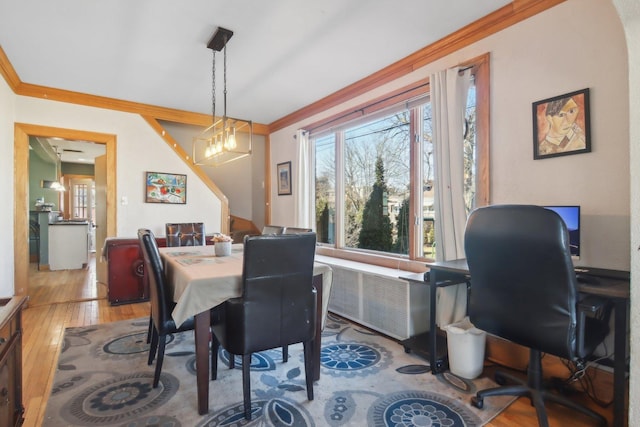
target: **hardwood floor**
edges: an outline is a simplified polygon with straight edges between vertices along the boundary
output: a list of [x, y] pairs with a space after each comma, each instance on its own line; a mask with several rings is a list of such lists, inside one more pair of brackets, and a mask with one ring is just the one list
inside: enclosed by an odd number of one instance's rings
[[[149, 302], [142, 303], [111, 306], [106, 299], [106, 286], [95, 282], [95, 263], [91, 262], [88, 268], [81, 270], [55, 271], [37, 271], [32, 263], [29, 278], [30, 299], [28, 306], [23, 312], [23, 403], [25, 407], [25, 426], [41, 426], [61, 347], [65, 328], [70, 327], [91, 325], [149, 316]], [[487, 425], [493, 427], [538, 426], [534, 409], [526, 398], [520, 398]], [[547, 409], [551, 426], [596, 426], [595, 422], [588, 418], [556, 405], [549, 405]], [[599, 373], [596, 380], [599, 393], [611, 395], [611, 377], [606, 373]], [[589, 401], [593, 409], [604, 414], [611, 424], [612, 416], [612, 407], [602, 408]]]
[[23, 312], [23, 403], [25, 407], [25, 426], [41, 426], [61, 347], [65, 328], [90, 325], [149, 316], [149, 302], [143, 303], [111, 306], [106, 298], [106, 286], [95, 281], [95, 259], [87, 268], [82, 270], [46, 271], [37, 271], [33, 263], [30, 268], [29, 281], [29, 299], [28, 306]]

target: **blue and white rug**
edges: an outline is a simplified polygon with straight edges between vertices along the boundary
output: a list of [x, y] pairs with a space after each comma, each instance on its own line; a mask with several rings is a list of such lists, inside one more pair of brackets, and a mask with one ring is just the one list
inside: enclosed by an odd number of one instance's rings
[[210, 383], [210, 412], [203, 417], [197, 414], [193, 331], [172, 335], [167, 346], [159, 388], [151, 388], [154, 366], [147, 366], [146, 330], [149, 319], [116, 322], [97, 326], [67, 329], [43, 426], [212, 426], [423, 426], [444, 427], [481, 426], [493, 418], [515, 399], [509, 397], [486, 399], [483, 411], [468, 404], [475, 391], [496, 385], [490, 379], [481, 377], [475, 380], [466, 380], [450, 374], [431, 375], [427, 361], [406, 352], [400, 344], [330, 314], [322, 337], [321, 376], [314, 386], [315, 400], [307, 401], [301, 345], [289, 346], [289, 361], [283, 364], [281, 349], [262, 352], [253, 356], [251, 380], [253, 419], [248, 423], [243, 416], [241, 361], [236, 359], [236, 370], [227, 369], [228, 354], [221, 349], [217, 380]]

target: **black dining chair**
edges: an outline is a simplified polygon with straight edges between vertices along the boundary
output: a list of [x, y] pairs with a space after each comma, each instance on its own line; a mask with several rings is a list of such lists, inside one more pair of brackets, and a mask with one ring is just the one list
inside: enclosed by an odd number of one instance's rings
[[[316, 238], [315, 233], [290, 235], [245, 236], [242, 283], [243, 293], [241, 297], [228, 300], [222, 306], [222, 315], [218, 323], [212, 325], [212, 352], [217, 353], [220, 344], [229, 352], [231, 361], [235, 355], [242, 355], [243, 395], [245, 419], [251, 420], [250, 366], [252, 353], [303, 342], [307, 398], [313, 401], [313, 368], [312, 349], [315, 332], [317, 293], [312, 283]], [[217, 359], [212, 356], [212, 379], [217, 379]]]
[[530, 348], [528, 376], [525, 381], [501, 371], [496, 372], [496, 381], [504, 386], [479, 391], [471, 400], [474, 406], [482, 409], [485, 398], [498, 395], [528, 396], [536, 410], [540, 426], [549, 426], [544, 401], [554, 402], [594, 418], [602, 425], [607, 425], [604, 417], [564, 396], [547, 390], [544, 386], [541, 359], [544, 352], [576, 363], [582, 371], [586, 359], [606, 337], [609, 331], [610, 304], [605, 300], [580, 294], [571, 257], [567, 227], [559, 215], [552, 211], [538, 206], [516, 205], [496, 205], [475, 209], [468, 219], [464, 238], [466, 255], [471, 279], [469, 310], [470, 320], [478, 329]]
[[[161, 373], [165, 350], [167, 335], [194, 329], [194, 318], [189, 318], [182, 325], [177, 326], [170, 315], [176, 305], [167, 294], [166, 275], [155, 237], [149, 229], [138, 229], [138, 236], [143, 255], [145, 270], [149, 278], [149, 288], [151, 308], [150, 316], [152, 325], [151, 338], [148, 360], [148, 365], [152, 364], [157, 353], [157, 358], [153, 382], [153, 388], [157, 387]], [[211, 354], [213, 359], [216, 354]]]
[[265, 225], [262, 230], [262, 234], [264, 235], [271, 234], [277, 234], [275, 235], [283, 234], [284, 228], [283, 226], [271, 225]]
[[[201, 246], [205, 244], [204, 223], [199, 222], [197, 223], [166, 223], [165, 226], [166, 246], [169, 247], [194, 246]], [[150, 343], [153, 326], [151, 316], [149, 322], [147, 338], [147, 343]]]
[[295, 234], [311, 232], [312, 230], [309, 228], [289, 227], [285, 227], [283, 233], [284, 234]]
[[200, 222], [196, 222], [192, 223], [165, 223], [166, 245], [169, 247], [192, 246], [200, 246], [205, 245], [205, 232], [204, 223]]

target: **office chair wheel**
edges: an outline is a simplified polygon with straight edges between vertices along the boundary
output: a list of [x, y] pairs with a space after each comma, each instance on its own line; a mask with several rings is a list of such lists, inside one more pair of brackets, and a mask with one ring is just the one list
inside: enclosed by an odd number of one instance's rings
[[471, 399], [471, 404], [475, 407], [479, 409], [482, 409], [483, 407], [483, 399], [476, 396], [473, 396]]

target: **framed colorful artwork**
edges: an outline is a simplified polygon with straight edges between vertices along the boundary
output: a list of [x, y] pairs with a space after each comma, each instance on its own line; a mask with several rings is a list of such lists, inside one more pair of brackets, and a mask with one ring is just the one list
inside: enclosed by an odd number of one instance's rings
[[532, 106], [533, 122], [534, 159], [538, 159], [590, 152], [591, 148], [589, 94], [589, 88], [534, 102]]
[[152, 203], [186, 204], [186, 175], [178, 174], [154, 172], [146, 172], [145, 203]]

